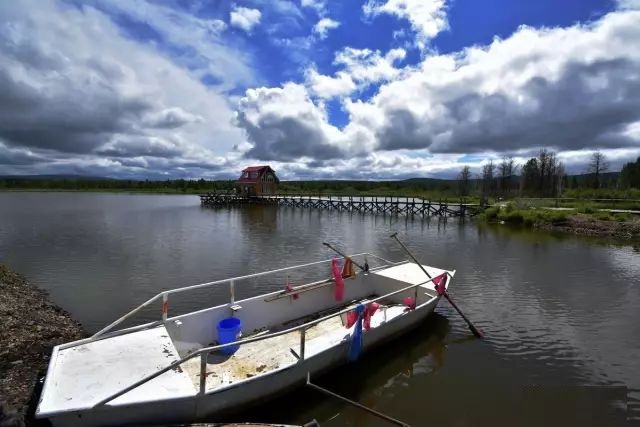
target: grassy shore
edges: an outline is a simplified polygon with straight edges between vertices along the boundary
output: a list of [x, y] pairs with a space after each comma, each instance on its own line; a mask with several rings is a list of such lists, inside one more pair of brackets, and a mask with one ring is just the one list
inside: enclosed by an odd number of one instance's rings
[[550, 230], [568, 232], [585, 235], [634, 239], [640, 238], [640, 217], [627, 213], [618, 213], [602, 212], [588, 205], [572, 210], [555, 210], [537, 207], [523, 207], [514, 202], [510, 202], [499, 206], [492, 206], [479, 215], [479, 219], [488, 222], [498, 222], [506, 224]]
[[27, 417], [27, 410], [38, 376], [45, 371], [53, 346], [82, 338], [86, 335], [79, 323], [73, 320], [68, 313], [49, 301], [46, 294], [31, 284], [22, 276], [10, 270], [7, 266], [0, 264], [0, 316], [2, 316], [2, 330], [0, 334], [0, 425], [20, 425], [21, 420]]

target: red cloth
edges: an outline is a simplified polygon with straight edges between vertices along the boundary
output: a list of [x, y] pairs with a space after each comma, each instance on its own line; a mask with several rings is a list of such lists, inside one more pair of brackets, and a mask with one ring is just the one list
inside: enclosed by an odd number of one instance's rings
[[332, 271], [335, 282], [335, 301], [341, 301], [344, 297], [344, 281], [341, 273], [338, 259], [334, 257], [332, 260]]
[[437, 291], [438, 295], [442, 295], [445, 293], [446, 289], [446, 285], [448, 277], [446, 273], [443, 273], [433, 279], [434, 286], [436, 291]]
[[414, 310], [416, 307], [416, 302], [413, 297], [411, 297], [407, 296], [409, 297], [405, 297], [403, 301], [405, 305], [410, 309], [408, 310]]
[[[286, 287], [286, 291], [289, 293], [294, 291], [294, 289], [292, 285], [288, 282], [287, 281]], [[296, 293], [295, 293], [290, 296], [295, 300], [297, 300], [299, 297], [300, 296]]]
[[363, 326], [366, 331], [370, 330], [370, 324], [371, 318], [377, 310], [379, 308], [379, 304], [378, 304], [374, 302], [367, 305], [365, 310]]
[[[370, 323], [372, 317], [379, 307], [378, 303], [373, 302], [367, 305], [365, 309], [363, 321], [363, 326], [366, 331], [370, 330]], [[355, 324], [358, 318], [358, 314], [357, 314], [356, 310], [352, 310], [347, 313], [347, 321], [346, 328], [349, 328]]]
[[358, 316], [356, 311], [354, 310], [350, 310], [352, 311], [347, 312], [347, 321], [346, 328], [349, 328], [355, 324], [357, 320]]

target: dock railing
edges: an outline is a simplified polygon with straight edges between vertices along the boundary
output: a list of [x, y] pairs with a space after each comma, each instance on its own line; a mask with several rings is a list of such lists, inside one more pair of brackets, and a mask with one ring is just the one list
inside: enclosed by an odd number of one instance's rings
[[[347, 307], [331, 314], [319, 318], [297, 326], [268, 334], [248, 338], [228, 343], [205, 347], [196, 350], [182, 358], [155, 372], [150, 374], [117, 392], [112, 394], [93, 405], [94, 408], [104, 405], [117, 398], [167, 372], [178, 367], [182, 364], [195, 357], [200, 356], [200, 372], [199, 395], [204, 395], [206, 391], [206, 368], [208, 355], [213, 352], [229, 347], [234, 346], [243, 345], [291, 333], [296, 331], [300, 331], [300, 350], [298, 356], [298, 363], [305, 361], [305, 353], [306, 329], [332, 318], [343, 314], [353, 310], [353, 307]], [[405, 287], [375, 298], [366, 301], [366, 304], [376, 302], [401, 293], [406, 292], [432, 282], [437, 276], [423, 282]], [[285, 271], [294, 267], [265, 272], [265, 274], [280, 271]], [[377, 257], [369, 253], [353, 255], [351, 257], [365, 255]], [[328, 261], [322, 261], [303, 265], [306, 266], [323, 263]], [[428, 301], [422, 304], [426, 304], [435, 298], [440, 298], [436, 294]], [[452, 279], [453, 275], [450, 272], [446, 271], [447, 276]], [[224, 281], [212, 282], [210, 283], [222, 283], [232, 279], [228, 279]], [[243, 278], [256, 277], [255, 275], [243, 276]], [[183, 289], [194, 288], [188, 287]]]

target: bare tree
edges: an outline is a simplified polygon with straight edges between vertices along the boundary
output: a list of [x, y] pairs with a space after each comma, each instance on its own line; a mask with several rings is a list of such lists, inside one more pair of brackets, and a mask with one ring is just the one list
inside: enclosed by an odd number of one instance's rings
[[503, 195], [511, 191], [511, 185], [512, 177], [514, 174], [515, 164], [514, 159], [510, 156], [504, 156], [501, 162], [498, 167], [500, 178], [498, 182], [499, 186], [499, 190]]
[[482, 166], [482, 179], [481, 177], [482, 186], [481, 190], [482, 194], [482, 198], [485, 199], [491, 195], [493, 189], [493, 185], [495, 169], [496, 167], [491, 159], [489, 162]]
[[601, 174], [605, 172], [609, 169], [609, 165], [605, 155], [599, 151], [596, 151], [592, 153], [590, 161], [588, 168], [588, 173], [593, 175], [593, 182], [594, 188], [600, 188], [601, 182]]
[[461, 196], [467, 196], [469, 193], [469, 187], [471, 175], [471, 171], [469, 166], [465, 165], [462, 169], [458, 176], [459, 186], [459, 191]]

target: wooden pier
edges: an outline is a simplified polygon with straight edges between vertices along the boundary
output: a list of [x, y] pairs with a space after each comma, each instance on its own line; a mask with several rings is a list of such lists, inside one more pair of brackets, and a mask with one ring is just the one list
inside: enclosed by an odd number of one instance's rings
[[389, 196], [313, 196], [291, 195], [247, 196], [225, 193], [208, 193], [200, 195], [201, 205], [207, 207], [219, 207], [249, 204], [274, 205], [279, 206], [338, 210], [365, 213], [377, 213], [426, 217], [432, 216], [445, 217], [464, 217], [473, 216], [481, 211], [481, 205], [461, 202], [457, 203], [427, 200], [417, 197]]

